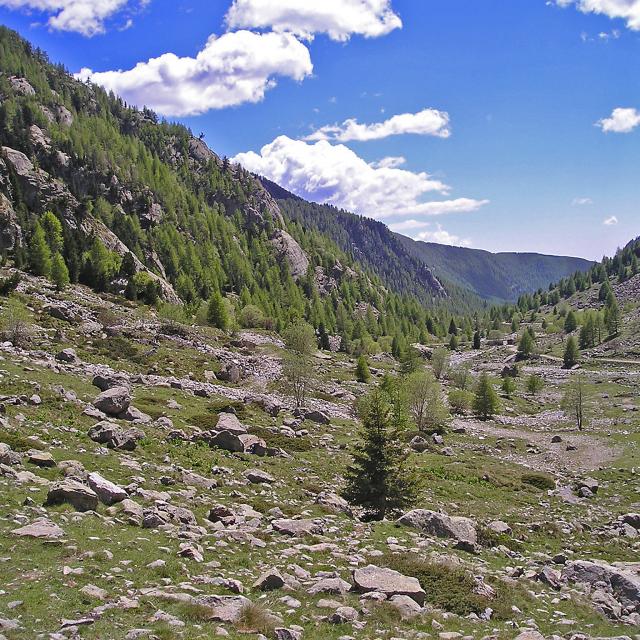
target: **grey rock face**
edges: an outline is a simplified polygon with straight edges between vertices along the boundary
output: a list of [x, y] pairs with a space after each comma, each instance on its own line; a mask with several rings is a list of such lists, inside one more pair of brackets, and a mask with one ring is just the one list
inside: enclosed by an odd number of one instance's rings
[[309, 266], [309, 258], [294, 238], [286, 231], [279, 229], [274, 234], [271, 240], [272, 245], [289, 266], [290, 273], [294, 278], [298, 278], [306, 274]]

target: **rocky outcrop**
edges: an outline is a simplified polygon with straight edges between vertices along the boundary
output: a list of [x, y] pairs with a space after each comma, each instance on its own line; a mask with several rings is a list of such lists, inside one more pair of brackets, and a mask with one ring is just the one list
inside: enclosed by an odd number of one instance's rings
[[17, 246], [21, 246], [23, 241], [22, 230], [18, 222], [15, 212], [11, 203], [7, 197], [0, 192], [0, 250], [12, 250]]
[[77, 510], [82, 512], [87, 511], [95, 511], [98, 505], [98, 497], [92, 489], [74, 480], [66, 479], [52, 485], [49, 489], [45, 505], [48, 506], [66, 503], [71, 505]]
[[271, 239], [272, 244], [282, 259], [288, 264], [291, 275], [296, 279], [306, 274], [309, 267], [309, 258], [294, 238], [284, 230], [280, 229], [276, 231]]

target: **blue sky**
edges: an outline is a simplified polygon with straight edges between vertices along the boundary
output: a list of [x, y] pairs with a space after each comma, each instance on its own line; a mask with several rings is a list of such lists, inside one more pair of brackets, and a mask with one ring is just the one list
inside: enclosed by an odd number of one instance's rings
[[119, 92], [130, 102], [151, 104], [172, 119], [186, 123], [213, 148], [310, 199], [331, 202], [384, 221], [409, 236], [499, 251], [535, 251], [599, 258], [640, 233], [640, 0], [307, 0], [0, 0], [0, 21], [18, 31], [71, 70]]

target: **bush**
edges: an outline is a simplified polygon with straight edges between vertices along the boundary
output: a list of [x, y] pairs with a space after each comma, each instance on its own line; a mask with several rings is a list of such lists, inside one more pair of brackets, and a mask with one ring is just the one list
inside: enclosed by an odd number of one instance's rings
[[247, 305], [240, 311], [239, 318], [239, 324], [244, 328], [264, 328], [266, 321], [265, 316], [261, 309], [254, 305]]
[[0, 296], [6, 297], [15, 290], [20, 282], [21, 278], [20, 274], [16, 271], [15, 273], [10, 276], [6, 278], [0, 278]]
[[453, 414], [462, 415], [466, 414], [471, 408], [473, 401], [473, 394], [467, 391], [459, 389], [455, 389], [449, 393], [448, 398], [451, 411]]
[[522, 476], [522, 483], [529, 485], [541, 490], [547, 490], [555, 488], [555, 482], [553, 478], [545, 474], [539, 473], [527, 473]]

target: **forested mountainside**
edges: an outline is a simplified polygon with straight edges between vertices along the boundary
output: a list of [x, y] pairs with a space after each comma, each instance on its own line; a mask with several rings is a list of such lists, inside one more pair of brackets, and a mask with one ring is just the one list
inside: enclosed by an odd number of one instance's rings
[[391, 287], [422, 297], [426, 284], [428, 293], [440, 283], [447, 292], [458, 310], [477, 307], [478, 298], [486, 300], [515, 301], [522, 293], [531, 293], [578, 271], [586, 271], [593, 263], [580, 258], [523, 253], [505, 253], [495, 254], [485, 251], [417, 241], [392, 232], [383, 223], [347, 212], [332, 206], [309, 203], [262, 177], [263, 185], [277, 201], [286, 217], [301, 222], [305, 228], [316, 229], [336, 242], [340, 248], [379, 273]]
[[436, 276], [455, 283], [461, 287], [467, 288], [486, 299], [516, 300], [520, 295], [533, 292], [539, 288], [546, 288], [549, 283], [555, 282], [574, 273], [587, 271], [594, 263], [581, 258], [545, 255], [534, 253], [523, 253], [507, 252], [494, 254], [487, 251], [412, 240], [396, 233], [397, 239], [410, 254], [430, 266]]
[[202, 301], [222, 297], [228, 313], [239, 316], [245, 309], [252, 322], [280, 328], [294, 317], [303, 317], [317, 328], [355, 340], [400, 335], [416, 340], [428, 330], [444, 333], [450, 317], [431, 317], [423, 305], [447, 299], [447, 293], [427, 269], [411, 258], [409, 273], [398, 285], [383, 261], [346, 251], [315, 226], [304, 226], [303, 220], [284, 212], [253, 175], [221, 158], [183, 126], [160, 121], [152, 111], [129, 108], [121, 99], [95, 86], [80, 83], [11, 30], [0, 28], [0, 183], [1, 249], [21, 268], [29, 268], [35, 275], [61, 275], [99, 290], [109, 290], [152, 303], [159, 297], [171, 303], [184, 302], [195, 314]]

